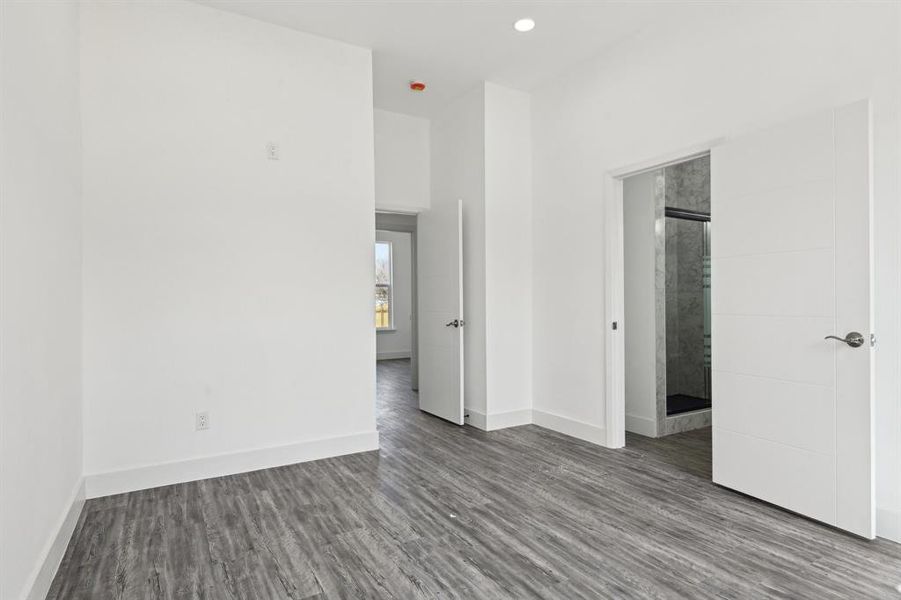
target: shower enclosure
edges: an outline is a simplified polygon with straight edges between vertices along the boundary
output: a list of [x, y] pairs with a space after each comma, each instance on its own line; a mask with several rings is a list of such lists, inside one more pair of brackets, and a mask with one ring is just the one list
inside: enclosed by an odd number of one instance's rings
[[665, 276], [666, 412], [667, 416], [711, 408], [710, 272], [710, 212], [667, 206], [665, 210]]
[[624, 297], [626, 378], [625, 385], [627, 430], [638, 434], [659, 437], [711, 426], [712, 419], [711, 358], [710, 251], [711, 228], [710, 157], [705, 155], [629, 177], [624, 183]]

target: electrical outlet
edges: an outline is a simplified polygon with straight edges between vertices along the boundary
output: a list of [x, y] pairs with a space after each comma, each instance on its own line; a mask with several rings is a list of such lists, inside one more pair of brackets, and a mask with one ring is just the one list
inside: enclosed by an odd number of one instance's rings
[[210, 416], [208, 411], [204, 411], [200, 412], [195, 412], [195, 430], [199, 431], [206, 430], [210, 428]]
[[280, 160], [280, 148], [278, 143], [274, 142], [268, 142], [266, 148], [266, 155], [269, 160]]

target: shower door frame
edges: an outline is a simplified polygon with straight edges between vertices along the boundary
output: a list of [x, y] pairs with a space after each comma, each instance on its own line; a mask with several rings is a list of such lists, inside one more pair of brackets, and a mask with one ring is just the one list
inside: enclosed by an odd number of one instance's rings
[[[676, 219], [703, 223], [702, 234], [702, 286], [701, 293], [703, 298], [704, 320], [704, 335], [703, 358], [705, 363], [704, 368], [704, 387], [705, 399], [711, 402], [710, 406], [679, 413], [670, 413], [668, 402], [669, 396], [668, 389], [664, 389], [663, 396], [664, 407], [663, 414], [663, 422], [658, 418], [658, 436], [676, 432], [682, 430], [668, 431], [666, 420], [691, 413], [712, 410], [712, 371], [711, 364], [712, 352], [710, 334], [711, 321], [710, 306], [710, 231], [711, 219], [710, 214], [697, 211], [666, 206], [664, 201], [664, 219]], [[705, 423], [709, 425], [709, 418]], [[662, 326], [658, 321], [658, 327]]]

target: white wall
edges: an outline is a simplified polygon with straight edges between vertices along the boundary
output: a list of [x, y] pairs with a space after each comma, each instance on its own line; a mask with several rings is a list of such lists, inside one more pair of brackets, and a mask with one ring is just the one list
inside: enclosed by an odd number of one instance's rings
[[651, 171], [625, 179], [623, 183], [624, 305], [625, 309], [621, 332], [625, 343], [625, 430], [653, 437], [657, 436], [656, 341], [656, 279], [655, 190], [657, 172]]
[[[485, 226], [486, 372], [488, 428], [492, 428], [492, 421], [505, 424], [520, 424], [531, 419], [521, 412], [531, 410], [532, 384], [530, 374], [532, 369], [532, 237], [531, 114], [529, 94], [485, 82], [485, 142]], [[508, 421], [497, 415], [510, 414]]]
[[78, 8], [75, 2], [35, 3], [1, 2], [0, 7], [0, 73], [0, 264], [0, 598], [12, 600], [26, 597], [43, 598], [80, 510], [82, 497], [81, 302], [81, 154], [78, 76]]
[[[85, 458], [89, 496], [377, 447], [375, 416], [375, 333], [372, 324], [374, 229], [373, 111], [370, 51], [185, 2], [160, 3], [85, 3], [82, 13], [82, 82], [84, 138], [84, 332]], [[194, 431], [194, 411], [210, 410], [211, 430]], [[266, 160], [267, 142], [280, 144], [281, 160]]]
[[545, 237], [543, 251], [536, 254], [534, 277], [543, 284], [535, 287], [535, 404], [593, 426], [604, 427], [604, 335], [604, 252], [603, 173], [713, 139], [763, 127], [800, 115], [870, 97], [873, 102], [874, 127], [876, 315], [879, 347], [876, 353], [877, 495], [879, 535], [901, 539], [901, 317], [901, 301], [901, 207], [898, 163], [901, 156], [901, 58], [898, 3], [853, 3], [796, 3], [711, 7], [711, 18], [703, 22], [668, 22], [652, 26], [604, 56], [581, 65], [533, 92], [533, 125], [535, 221], [542, 224]]
[[486, 415], [486, 391], [485, 354], [486, 350], [485, 261], [485, 104], [484, 86], [479, 86], [451, 105], [431, 122], [431, 207], [438, 207], [462, 198], [464, 205], [463, 210], [464, 314], [466, 325], [464, 332], [465, 406], [472, 413]]
[[430, 195], [430, 120], [375, 108], [374, 113], [375, 157], [375, 202], [378, 209], [405, 212], [418, 212], [428, 208]]
[[412, 349], [412, 237], [411, 233], [376, 230], [376, 241], [392, 242], [393, 276], [393, 301], [394, 305], [393, 330], [377, 330], [377, 359], [410, 358]]
[[529, 94], [485, 82], [455, 102], [432, 122], [431, 139], [432, 206], [464, 199], [464, 308], [465, 402], [470, 424], [489, 430], [531, 422], [531, 379], [523, 375], [531, 372], [532, 272], [531, 126]]

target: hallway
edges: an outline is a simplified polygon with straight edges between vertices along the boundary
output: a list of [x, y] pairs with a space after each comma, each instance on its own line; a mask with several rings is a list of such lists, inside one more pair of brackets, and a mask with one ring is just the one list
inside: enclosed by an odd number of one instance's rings
[[378, 411], [382, 450], [96, 499], [88, 501], [48, 598], [150, 598], [677, 598], [897, 598], [895, 587], [901, 580], [901, 546], [885, 541], [863, 541], [713, 485], [709, 480], [709, 429], [657, 440], [630, 435], [626, 450], [609, 451], [532, 425], [488, 433], [469, 427], [457, 427], [420, 412], [409, 386], [409, 360], [391, 360], [378, 363]]

